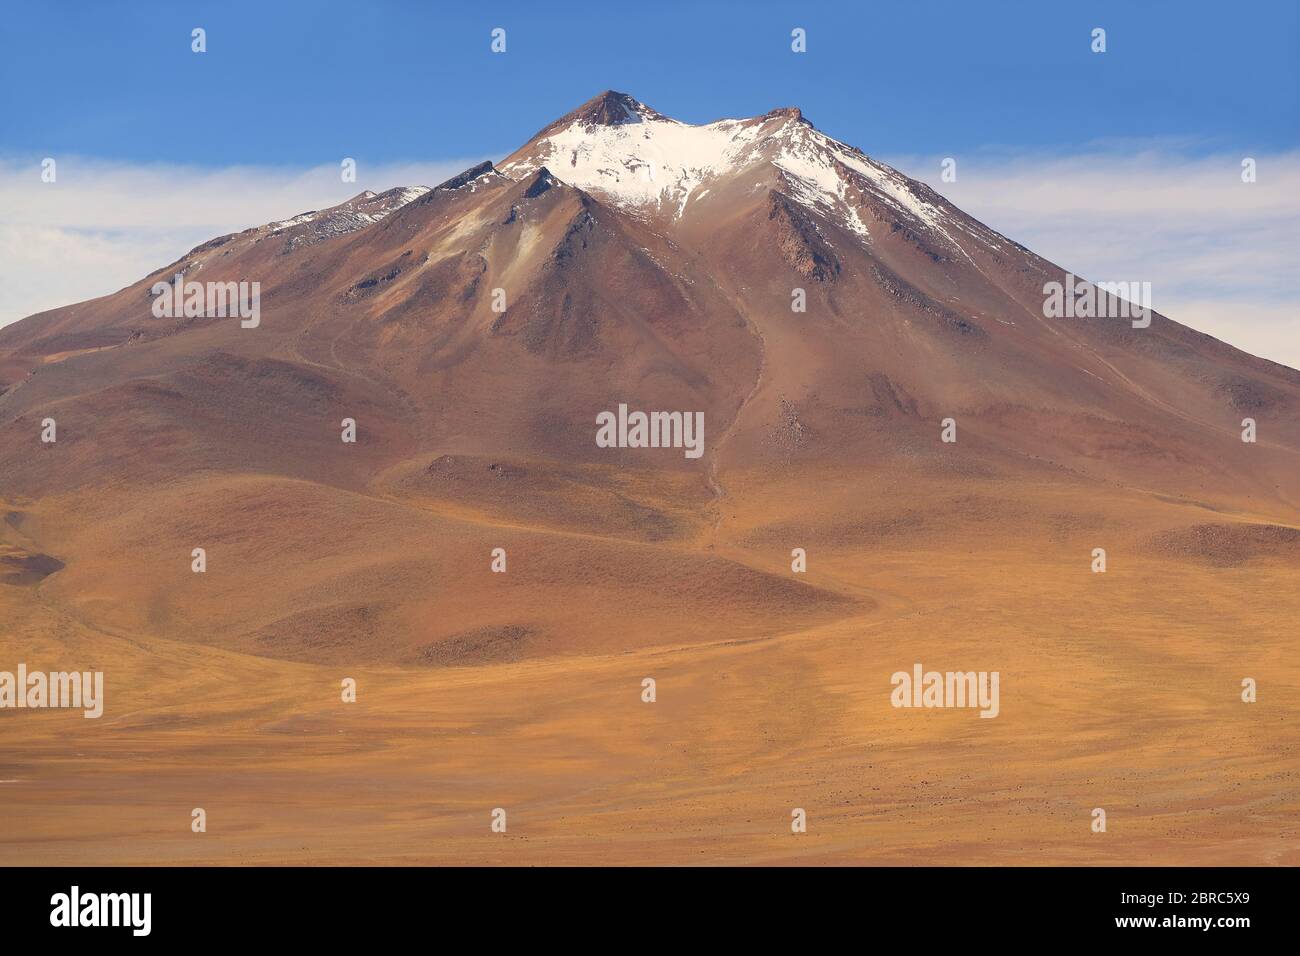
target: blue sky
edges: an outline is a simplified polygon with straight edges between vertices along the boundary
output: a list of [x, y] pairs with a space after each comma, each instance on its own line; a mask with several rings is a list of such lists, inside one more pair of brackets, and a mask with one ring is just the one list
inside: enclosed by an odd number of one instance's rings
[[[873, 154], [952, 154], [993, 144], [1064, 149], [1102, 138], [1170, 138], [1195, 149], [1276, 150], [1295, 146], [1300, 132], [1300, 5], [1288, 0], [1237, 5], [1205, 2], [992, 2], [634, 3], [250, 2], [81, 2], [7, 4], [0, 51], [0, 87], [5, 90], [0, 143], [10, 155], [75, 153], [113, 159], [211, 164], [309, 164], [344, 154], [375, 163], [501, 152], [515, 147], [543, 124], [605, 88], [624, 90], [673, 117], [694, 123], [797, 104], [824, 130]], [[795, 25], [808, 30], [808, 54], [791, 54], [788, 34]], [[208, 30], [208, 53], [191, 54], [188, 34], [195, 25]], [[1095, 25], [1107, 29], [1107, 53], [1091, 54], [1088, 35]], [[507, 29], [507, 54], [489, 53], [489, 30]]]
[[[435, 184], [482, 159], [500, 159], [549, 122], [607, 87], [628, 92], [669, 116], [695, 123], [797, 105], [824, 131], [934, 186], [969, 213], [1077, 274], [1098, 281], [1151, 281], [1156, 310], [1252, 352], [1300, 368], [1300, 295], [1292, 278], [1300, 255], [1300, 3], [1290, 0], [1232, 4], [1180, 0], [991, 0], [807, 2], [463, 3], [355, 0], [351, 2], [67, 0], [8, 4], [0, 21], [0, 326], [41, 310], [115, 291], [215, 236], [340, 202], [364, 188]], [[358, 161], [358, 181], [344, 184], [337, 172], [344, 156]], [[1258, 182], [1243, 185], [1239, 166], [1246, 156], [1258, 161]], [[58, 160], [57, 185], [39, 179], [44, 156]], [[790, 31], [805, 28], [809, 52], [791, 53]], [[492, 28], [507, 30], [507, 53], [489, 51]], [[192, 28], [207, 30], [207, 53], [190, 52]], [[957, 159], [957, 182], [938, 179], [944, 157]], [[1107, 52], [1090, 52], [1094, 27], [1106, 29]]]

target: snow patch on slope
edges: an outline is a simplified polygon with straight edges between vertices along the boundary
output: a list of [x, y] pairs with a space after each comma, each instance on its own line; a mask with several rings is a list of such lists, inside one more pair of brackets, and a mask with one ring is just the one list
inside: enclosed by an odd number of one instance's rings
[[271, 223], [264, 227], [273, 234], [298, 226], [318, 221], [334, 223], [339, 226], [352, 226], [347, 231], [382, 220], [396, 210], [430, 192], [429, 187], [419, 186], [397, 187], [380, 195], [368, 190], [355, 198], [337, 206], [324, 210], [312, 210], [282, 221]]
[[430, 189], [424, 186], [400, 187], [378, 194], [368, 190], [340, 205], [324, 210], [306, 212], [287, 220], [271, 223], [261, 228], [272, 236], [303, 226], [312, 225], [311, 229], [298, 232], [288, 238], [288, 248], [293, 249], [350, 233], [382, 220], [400, 208], [428, 193]]

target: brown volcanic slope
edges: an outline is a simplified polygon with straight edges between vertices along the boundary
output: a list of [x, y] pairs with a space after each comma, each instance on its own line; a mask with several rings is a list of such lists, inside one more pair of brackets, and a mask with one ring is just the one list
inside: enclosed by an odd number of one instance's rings
[[[214, 240], [112, 296], [42, 313], [0, 331], [0, 667], [104, 669], [109, 700], [98, 722], [67, 711], [0, 711], [0, 855], [15, 862], [1298, 862], [1295, 626], [1300, 545], [1300, 375], [1157, 316], [1146, 330], [1115, 319], [1044, 319], [1041, 287], [1064, 271], [972, 220], [927, 188], [816, 131], [795, 109], [692, 128], [618, 93], [605, 93], [549, 126], [496, 167], [486, 163], [434, 189], [399, 189]], [[999, 670], [1001, 716], [891, 708], [889, 675], [919, 660], [935, 670]], [[596, 447], [596, 414], [618, 407], [704, 412], [704, 453]], [[151, 286], [180, 272], [190, 281], [260, 281], [262, 320], [153, 318]], [[488, 813], [509, 808], [509, 834], [490, 834]], [[789, 833], [790, 808], [808, 810], [809, 833]], [[209, 833], [189, 832], [193, 806], [209, 810]], [[339, 702], [344, 676], [359, 679], [359, 702]], [[1240, 702], [1242, 678], [1259, 680], [1259, 703]], [[1106, 835], [1088, 831], [1096, 806], [1111, 814]], [[357, 419], [357, 444], [339, 441], [341, 419]], [[808, 573], [790, 573], [794, 547], [808, 550]], [[1107, 549], [1107, 574], [1089, 572], [1094, 547]], [[190, 572], [192, 548], [207, 549], [207, 573]], [[659, 681], [656, 704], [639, 700], [645, 676]], [[1258, 421], [1258, 443], [1239, 440], [1245, 416]], [[57, 420], [58, 442], [40, 443], [42, 419]], [[488, 570], [495, 547], [508, 551], [506, 574]], [[958, 442], [938, 440], [946, 417], [957, 420]]]

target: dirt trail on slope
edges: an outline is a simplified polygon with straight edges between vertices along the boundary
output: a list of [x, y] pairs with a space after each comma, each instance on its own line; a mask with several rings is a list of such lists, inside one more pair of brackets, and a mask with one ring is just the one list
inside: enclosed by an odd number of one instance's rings
[[726, 495], [726, 491], [719, 478], [719, 458], [723, 448], [739, 424], [745, 410], [763, 386], [768, 362], [767, 342], [761, 330], [741, 305], [742, 300], [732, 288], [724, 288], [715, 278], [715, 286], [724, 292], [746, 324], [749, 331], [757, 338], [760, 349], [760, 364], [754, 383], [740, 403], [730, 423], [714, 445], [706, 474], [706, 481], [714, 499], [710, 507], [716, 511], [712, 522], [710, 537], [707, 547], [711, 550], [715, 548], [723, 519], [722, 502]]

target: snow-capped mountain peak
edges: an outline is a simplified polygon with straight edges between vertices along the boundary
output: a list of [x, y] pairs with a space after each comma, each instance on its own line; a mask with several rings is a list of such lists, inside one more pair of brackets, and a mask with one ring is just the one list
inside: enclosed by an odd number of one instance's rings
[[828, 215], [866, 242], [871, 236], [862, 207], [869, 199], [883, 204], [915, 228], [932, 232], [956, 245], [951, 226], [970, 232], [969, 226], [955, 223], [945, 204], [899, 172], [822, 133], [795, 107], [778, 108], [756, 117], [692, 125], [663, 115], [628, 95], [608, 90], [545, 128], [498, 167], [501, 173], [518, 181], [544, 166], [561, 180], [637, 214], [681, 219], [690, 206], [730, 178], [765, 172], [775, 175], [781, 189], [799, 202]]

